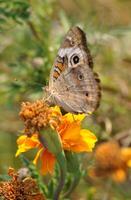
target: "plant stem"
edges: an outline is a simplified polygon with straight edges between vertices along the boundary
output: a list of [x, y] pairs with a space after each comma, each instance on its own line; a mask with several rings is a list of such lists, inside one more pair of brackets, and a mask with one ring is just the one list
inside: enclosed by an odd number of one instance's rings
[[[54, 193], [54, 197], [53, 200], [58, 200], [61, 192], [63, 188], [65, 183], [67, 167], [66, 164], [66, 160], [65, 156], [64, 151], [63, 152], [61, 146], [58, 145], [58, 141], [59, 142], [57, 137], [52, 138], [50, 133], [49, 135], [49, 131], [47, 135], [46, 133], [42, 135], [43, 134], [39, 134], [39, 139], [42, 145], [46, 148], [51, 151], [51, 147], [53, 151], [52, 153], [54, 154], [59, 165], [59, 170], [60, 174], [58, 182], [58, 185]], [[58, 147], [58, 152], [57, 150], [56, 152], [55, 145], [57, 149]], [[52, 137], [53, 135], [55, 133], [52, 133]], [[57, 143], [57, 147], [56, 145]]]
[[79, 162], [78, 156], [75, 154], [71, 152], [65, 151], [66, 158], [67, 162], [67, 166], [69, 167], [67, 167], [70, 173], [73, 178], [68, 189], [63, 195], [63, 199], [69, 197], [69, 196], [79, 183], [82, 174], [81, 173], [81, 168]]
[[35, 27], [33, 23], [31, 21], [27, 21], [27, 23], [34, 37], [40, 42], [41, 42], [40, 36], [39, 36], [38, 32], [37, 32]]
[[69, 197], [69, 196], [72, 192], [77, 186], [79, 183], [81, 175], [80, 177], [80, 175], [75, 177], [74, 178], [74, 179], [71, 184], [70, 187], [66, 193], [64, 193], [63, 198], [63, 199]]
[[54, 194], [54, 198], [52, 199], [57, 200], [58, 200], [61, 192], [64, 186], [66, 177], [66, 160], [63, 152], [58, 155], [57, 156], [57, 160], [59, 164], [60, 172], [59, 184], [58, 185]]

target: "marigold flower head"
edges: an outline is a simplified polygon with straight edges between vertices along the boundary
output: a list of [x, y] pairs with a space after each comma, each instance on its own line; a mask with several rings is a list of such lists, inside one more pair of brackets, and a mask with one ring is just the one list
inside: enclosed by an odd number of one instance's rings
[[52, 107], [50, 107], [42, 100], [37, 100], [37, 101], [33, 103], [27, 102], [23, 102], [21, 107], [21, 111], [20, 111], [19, 115], [24, 122], [25, 126], [25, 133], [29, 134], [28, 135], [38, 131], [43, 128], [48, 126], [51, 125], [51, 120], [55, 119], [57, 122], [59, 119], [59, 117], [60, 113], [58, 109], [52, 109]]
[[21, 180], [19, 177], [18, 172], [17, 174], [13, 168], [9, 168], [8, 174], [12, 179], [8, 181], [2, 182], [0, 184], [0, 197], [1, 197], [7, 200], [15, 200], [17, 199], [22, 200], [24, 199], [29, 200], [33, 199], [34, 200], [45, 200], [45, 198], [41, 192], [40, 194], [40, 192], [37, 185], [35, 180], [30, 177], [26, 178]]
[[[22, 108], [20, 113], [20, 117], [24, 120], [25, 126], [25, 131], [26, 135], [20, 136], [17, 141], [18, 147], [18, 149], [16, 155], [17, 156], [21, 153], [33, 148], [38, 148], [38, 152], [34, 160], [35, 164], [40, 156], [41, 157], [42, 165], [42, 173], [44, 174], [48, 172], [52, 174], [56, 158], [54, 154], [53, 156], [53, 153], [57, 152], [55, 146], [53, 149], [55, 152], [49, 152], [48, 145], [46, 146], [42, 144], [40, 140], [39, 133], [43, 130], [48, 131], [47, 127], [52, 129], [55, 133], [52, 134], [58, 134], [62, 148], [65, 150], [71, 151], [79, 153], [80, 152], [87, 152], [92, 151], [93, 148], [97, 140], [95, 135], [88, 130], [84, 129], [81, 128], [81, 124], [83, 119], [85, 118], [85, 114], [74, 115], [70, 113], [63, 115], [62, 114], [59, 107], [57, 106], [53, 107], [49, 107], [47, 104], [42, 101], [39, 100], [34, 103], [24, 103], [22, 104]], [[55, 143], [56, 147], [59, 145]], [[44, 137], [44, 133], [42, 136]]]
[[130, 162], [131, 164], [131, 148], [120, 147], [117, 141], [110, 141], [101, 144], [97, 147], [94, 155], [95, 159], [95, 167], [90, 170], [90, 175], [93, 177], [103, 177], [110, 176], [117, 182], [121, 182], [125, 181], [127, 177], [128, 167], [131, 167]]
[[113, 141], [114, 142], [108, 142], [101, 144], [96, 148], [95, 155], [95, 159], [98, 165], [100, 165], [100, 167], [106, 169], [110, 167], [112, 169], [113, 169], [117, 168], [122, 165], [121, 150], [119, 144], [117, 142]]

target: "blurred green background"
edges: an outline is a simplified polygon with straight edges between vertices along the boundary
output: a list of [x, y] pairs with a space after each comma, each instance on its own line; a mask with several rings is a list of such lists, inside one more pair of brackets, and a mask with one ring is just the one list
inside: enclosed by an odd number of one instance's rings
[[[131, 131], [131, 0], [68, 0], [64, 1], [60, 0], [0, 0], [0, 159], [0, 174], [5, 173], [9, 166], [17, 168], [21, 166], [21, 162], [19, 158], [15, 158], [15, 153], [17, 148], [16, 143], [17, 136], [22, 132], [23, 125], [19, 118], [18, 114], [20, 109], [21, 102], [26, 101], [32, 101], [43, 97], [43, 93], [42, 89], [48, 82], [49, 73], [51, 68], [61, 41], [63, 37], [70, 27], [74, 25], [78, 25], [86, 32], [87, 38], [93, 58], [95, 71], [99, 73], [102, 86], [102, 98], [100, 107], [93, 116], [89, 117], [87, 127], [95, 133], [102, 140], [110, 138], [117, 134]], [[125, 189], [119, 188], [115, 189], [110, 197], [101, 197], [102, 185], [98, 187], [89, 184], [87, 185], [82, 183], [78, 190], [71, 199], [107, 200], [105, 199], [118, 200], [125, 200], [131, 199], [129, 192], [124, 192]]]

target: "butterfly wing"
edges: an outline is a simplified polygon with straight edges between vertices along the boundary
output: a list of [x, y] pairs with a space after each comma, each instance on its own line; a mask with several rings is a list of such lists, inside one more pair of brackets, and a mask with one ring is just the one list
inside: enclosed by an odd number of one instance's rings
[[49, 92], [51, 95], [53, 103], [58, 105], [68, 112], [77, 113], [89, 113], [94, 111], [97, 107], [99, 103], [100, 95], [100, 88], [98, 76], [93, 72], [93, 64], [91, 56], [89, 51], [87, 47], [86, 38], [84, 33], [81, 29], [77, 27], [72, 27], [67, 34], [59, 50], [53, 67], [51, 72], [49, 84]]

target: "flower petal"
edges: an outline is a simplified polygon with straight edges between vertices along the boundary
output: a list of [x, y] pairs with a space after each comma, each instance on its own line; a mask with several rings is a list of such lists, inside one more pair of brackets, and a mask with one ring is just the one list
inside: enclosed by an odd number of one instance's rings
[[81, 136], [80, 135], [80, 124], [76, 122], [74, 122], [72, 123], [67, 125], [66, 129], [64, 131], [61, 136], [61, 139], [65, 141], [65, 140], [72, 141], [78, 141], [79, 140]]
[[43, 175], [44, 173], [44, 175], [48, 173], [52, 174], [54, 169], [55, 161], [55, 156], [46, 150], [44, 150], [41, 156], [42, 163], [42, 167], [41, 170]]
[[96, 136], [91, 132], [89, 130], [83, 129], [82, 129], [80, 133], [82, 137], [84, 142], [88, 145], [88, 151], [92, 151], [92, 150], [94, 147], [97, 140]]
[[88, 152], [92, 150], [89, 148], [89, 147], [87, 143], [86, 143], [81, 140], [78, 142], [73, 144], [69, 144], [71, 145], [67, 148], [69, 149], [65, 149], [68, 150], [79, 153], [82, 152]]
[[23, 135], [21, 136], [17, 139], [18, 149], [15, 156], [17, 156], [24, 152], [25, 152], [33, 148], [35, 148], [39, 146], [40, 144], [40, 142], [39, 142], [37, 134], [35, 134], [30, 137], [26, 136], [28, 135]]
[[44, 149], [45, 148], [40, 148], [35, 157], [33, 161], [33, 162], [36, 166], [36, 164], [40, 155]]
[[97, 140], [96, 136], [88, 130], [84, 129], [81, 130], [80, 124], [76, 122], [72, 122], [74, 123], [69, 124], [65, 131], [64, 131], [62, 136], [61, 136], [63, 147], [64, 149], [69, 150], [75, 152], [82, 152], [86, 151], [87, 152], [92, 151], [93, 146], [94, 148], [95, 143]]
[[52, 110], [52, 115], [53, 117], [56, 113], [61, 115], [61, 112], [60, 107], [56, 106], [52, 107], [49, 108]]
[[80, 122], [84, 119], [86, 115], [84, 114], [79, 114], [75, 115], [75, 114], [68, 113], [66, 114], [62, 117], [67, 118], [65, 119], [71, 123], [75, 121], [79, 121]]

